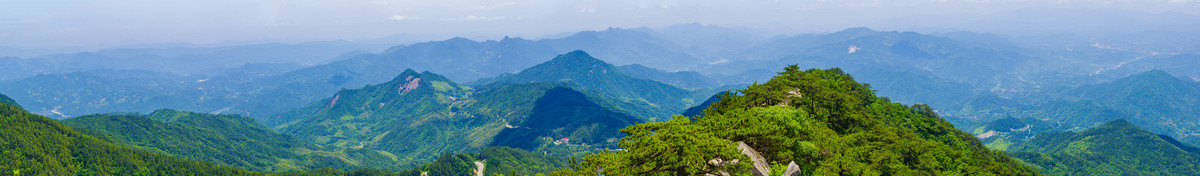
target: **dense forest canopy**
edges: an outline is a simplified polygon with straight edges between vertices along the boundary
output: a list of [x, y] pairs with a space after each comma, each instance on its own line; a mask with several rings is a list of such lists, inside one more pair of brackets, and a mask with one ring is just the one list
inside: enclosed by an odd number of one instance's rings
[[739, 151], [735, 142], [743, 142], [761, 153], [777, 171], [790, 162], [796, 162], [806, 175], [893, 175], [1037, 175], [1034, 170], [1000, 152], [985, 148], [979, 140], [954, 128], [925, 105], [903, 105], [875, 95], [869, 85], [856, 82], [852, 77], [838, 69], [815, 69], [803, 71], [793, 64], [771, 80], [736, 92], [722, 95], [721, 99], [705, 110], [702, 117], [675, 116], [671, 121], [639, 124], [622, 129], [630, 136], [621, 139], [620, 145], [625, 150], [588, 155], [571, 170], [558, 173], [622, 175], [683, 175], [737, 173], [746, 173], [750, 166], [745, 162], [725, 163], [709, 161], [749, 161]]
[[324, 147], [296, 138], [275, 132], [251, 119], [236, 115], [219, 115], [164, 109], [145, 115], [137, 114], [117, 115], [107, 114], [87, 115], [62, 121], [88, 135], [103, 137], [116, 142], [176, 156], [257, 171], [290, 171], [323, 168], [352, 169], [360, 167], [403, 169], [391, 167], [392, 160], [385, 156], [369, 150], [341, 149]]
[[0, 146], [4, 149], [0, 159], [0, 173], [16, 175], [183, 175], [250, 175], [255, 173], [227, 166], [222, 166], [209, 163], [178, 158], [171, 156], [127, 147], [81, 133], [62, 123], [46, 117], [29, 113], [12, 105], [0, 104], [0, 136]]
[[1088, 130], [1077, 132], [1045, 133], [1039, 135], [1026, 142], [1016, 145], [1010, 148], [1011, 155], [1032, 165], [1047, 175], [1200, 175], [1200, 149], [1185, 145], [1166, 135], [1154, 134], [1123, 119], [1119, 119]]

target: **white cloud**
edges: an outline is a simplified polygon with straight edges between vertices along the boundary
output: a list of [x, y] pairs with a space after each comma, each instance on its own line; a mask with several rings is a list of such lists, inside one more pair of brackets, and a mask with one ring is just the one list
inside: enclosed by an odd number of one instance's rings
[[417, 17], [407, 16], [399, 15], [395, 15], [388, 18], [395, 21], [398, 21], [415, 20], [420, 19]]
[[378, 5], [385, 5], [390, 4], [390, 2], [382, 1], [372, 1], [370, 2]]

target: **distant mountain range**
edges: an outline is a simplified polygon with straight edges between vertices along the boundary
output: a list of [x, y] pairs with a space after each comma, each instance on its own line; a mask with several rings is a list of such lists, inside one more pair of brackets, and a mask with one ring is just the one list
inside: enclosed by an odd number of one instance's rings
[[[333, 58], [327, 63], [309, 67], [293, 64], [255, 64], [224, 71], [204, 71], [205, 74], [177, 75], [147, 72], [102, 78], [81, 76], [112, 71], [86, 71], [75, 73], [48, 72], [22, 68], [17, 73], [32, 75], [43, 74], [47, 75], [0, 83], [0, 92], [8, 93], [32, 111], [58, 118], [116, 111], [148, 112], [164, 108], [203, 112], [231, 113], [261, 119], [299, 107], [342, 89], [351, 89], [390, 80], [407, 68], [436, 72], [456, 82], [464, 83], [520, 71], [546, 61], [557, 54], [582, 49], [610, 63], [629, 76], [657, 81], [688, 90], [709, 91], [721, 86], [747, 84], [770, 77], [776, 69], [792, 63], [808, 68], [839, 67], [876, 86], [882, 95], [903, 102], [932, 104], [951, 119], [967, 118], [955, 102], [994, 95], [1010, 98], [1026, 96], [1049, 87], [1075, 86], [1099, 83], [1158, 68], [1190, 79], [1200, 78], [1188, 65], [1192, 54], [1161, 53], [1104, 46], [1127, 45], [1131, 43], [1093, 43], [1077, 37], [1055, 37], [1033, 38], [962, 32], [927, 34], [879, 31], [863, 28], [853, 28], [829, 34], [803, 34], [788, 36], [762, 36], [752, 30], [697, 24], [683, 24], [657, 29], [639, 28], [581, 32], [559, 38], [533, 40], [506, 38], [494, 41], [476, 41], [460, 38], [396, 46], [379, 53], [352, 53]], [[57, 77], [104, 82], [131, 82], [135, 85], [106, 86], [82, 85], [48, 89]], [[169, 49], [142, 49], [98, 52], [121, 57], [150, 53], [176, 51]], [[111, 69], [127, 69], [133, 67], [110, 67], [103, 64], [75, 64]], [[177, 51], [206, 53], [217, 49], [182, 49]], [[147, 76], [164, 78], [156, 81], [128, 79]], [[235, 70], [264, 70], [268, 72], [246, 74]], [[279, 46], [293, 51], [307, 45]], [[248, 45], [235, 47], [228, 50], [244, 50], [255, 47]], [[939, 86], [938, 91], [912, 91]], [[19, 64], [12, 66], [35, 68], [40, 66]], [[1075, 64], [1094, 61], [1095, 65]]]
[[651, 112], [636, 111], [637, 115], [650, 120], [667, 117], [695, 104], [699, 103], [689, 91], [656, 81], [636, 78], [625, 75], [617, 67], [595, 58], [582, 51], [574, 51], [560, 55], [549, 61], [524, 70], [518, 73], [502, 75], [495, 78], [483, 79], [474, 83], [478, 85], [500, 83], [551, 82], [563, 82], [577, 86], [583, 89], [595, 91], [623, 102], [637, 105], [641, 107], [645, 107]]
[[14, 80], [44, 74], [58, 74], [101, 69], [120, 70], [129, 69], [193, 75], [210, 75], [213, 71], [226, 69], [254, 63], [296, 63], [304, 65], [321, 64], [355, 55], [378, 51], [384, 48], [375, 44], [359, 43], [344, 41], [324, 41], [292, 44], [271, 43], [213, 47], [188, 47], [132, 48], [111, 49], [88, 52], [51, 54], [28, 58], [19, 58], [8, 56], [0, 56], [0, 69], [12, 71], [8, 74], [0, 75], [0, 81]]
[[1093, 100], [1100, 104], [1117, 111], [1131, 116], [1130, 121], [1145, 127], [1156, 133], [1167, 134], [1196, 144], [1200, 144], [1200, 112], [1200, 106], [1194, 106], [1200, 103], [1200, 83], [1192, 81], [1180, 79], [1160, 70], [1155, 70], [1105, 83], [1078, 87], [1063, 94], [1064, 99], [1081, 100]]
[[[1105, 83], [1068, 88], [1045, 92], [1041, 98], [1031, 100], [1034, 104], [1012, 101], [1000, 103], [978, 104], [968, 103], [970, 107], [963, 111], [985, 112], [1021, 118], [1036, 119], [1037, 122], [1026, 122], [1022, 124], [1034, 127], [1031, 131], [1022, 131], [1024, 137], [1014, 138], [1004, 131], [997, 131], [995, 137], [1004, 138], [1004, 142], [1018, 142], [1039, 133], [1086, 129], [1098, 126], [1106, 122], [1118, 119], [1125, 119], [1129, 122], [1155, 133], [1167, 135], [1191, 145], [1199, 145], [1200, 141], [1196, 135], [1197, 108], [1191, 104], [1200, 103], [1200, 83], [1180, 79], [1160, 70], [1154, 70]], [[981, 127], [967, 127], [977, 135], [988, 133], [996, 130], [980, 129], [997, 122], [987, 122]]]
[[[465, 82], [507, 73], [514, 73], [545, 61], [557, 54], [580, 49], [604, 51], [603, 58], [620, 63], [632, 63], [670, 58], [691, 58], [684, 53], [665, 51], [657, 45], [673, 44], [663, 39], [657, 39], [639, 29], [614, 29], [604, 31], [590, 31], [559, 39], [531, 40], [516, 38], [480, 42], [459, 38], [394, 47], [377, 54], [347, 54], [337, 58], [327, 57], [335, 61], [310, 67], [302, 67], [291, 64], [253, 64], [222, 71], [208, 71], [204, 74], [188, 75], [161, 73], [146, 71], [87, 71], [97, 69], [136, 69], [141, 67], [109, 67], [102, 64], [72, 64], [92, 66], [96, 68], [76, 69], [85, 71], [67, 73], [23, 69], [10, 69], [23, 74], [47, 74], [4, 83], [1, 92], [23, 92], [16, 99], [29, 101], [31, 110], [47, 115], [66, 114], [60, 118], [86, 114], [119, 111], [147, 112], [163, 108], [175, 108], [192, 111], [234, 113], [260, 119], [301, 106], [341, 89], [354, 88], [389, 80], [406, 69], [436, 71], [457, 82]], [[707, 88], [712, 85], [694, 76], [665, 76], [673, 73], [654, 70], [639, 70], [639, 77], [656, 79], [691, 88]], [[6, 63], [22, 63], [26, 60], [51, 61], [46, 59], [28, 59], [6, 58], [15, 61]], [[107, 83], [128, 82], [133, 85], [92, 85], [87, 83]], [[25, 64], [16, 64], [11, 67], [50, 68]], [[94, 74], [112, 75], [112, 72], [120, 72], [121, 76], [90, 76]], [[263, 70], [268, 72], [246, 74], [245, 70]], [[110, 63], [137, 62], [133, 61], [105, 61]], [[89, 80], [67, 84], [68, 80]], [[672, 66], [675, 64], [655, 64], [655, 66]], [[70, 91], [87, 88], [88, 92]], [[133, 80], [150, 77], [154, 80]], [[64, 88], [42, 89], [51, 86]], [[65, 109], [54, 109], [62, 104]], [[673, 59], [683, 62], [691, 59]], [[637, 52], [625, 52], [629, 50], [642, 50]]]

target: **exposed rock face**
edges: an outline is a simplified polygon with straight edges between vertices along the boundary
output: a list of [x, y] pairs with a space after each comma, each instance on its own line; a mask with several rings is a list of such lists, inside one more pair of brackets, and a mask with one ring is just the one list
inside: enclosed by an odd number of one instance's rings
[[340, 93], [334, 95], [336, 96], [331, 100], [329, 104], [329, 108], [331, 108], [335, 105], [336, 105], [337, 102], [340, 97]]
[[420, 78], [412, 78], [412, 76], [405, 78], [409, 81], [408, 82], [401, 86], [398, 91], [400, 95], [403, 95], [414, 89], [419, 88], [420, 84]]
[[785, 170], [781, 176], [801, 176], [802, 174], [798, 165], [793, 161], [794, 162], [790, 162]]
[[743, 142], [738, 142], [738, 148], [742, 150], [742, 154], [748, 156], [752, 162], [753, 167], [754, 167], [752, 171], [753, 175], [758, 176], [767, 176], [771, 172], [770, 169], [771, 167], [765, 158], [761, 156], [761, 154]]
[[777, 105], [779, 106], [783, 106], [785, 107], [791, 103], [791, 98], [802, 98], [803, 96], [799, 89], [794, 89], [787, 92], [788, 93], [787, 97], [789, 98], [786, 98]]
[[[768, 176], [771, 172], [771, 167], [765, 158], [761, 156], [761, 154], [743, 142], [738, 142], [738, 147], [742, 152], [742, 154], [750, 158], [753, 167], [752, 171], [752, 175], [757, 176]], [[798, 176], [802, 175], [799, 166], [794, 161], [789, 163], [785, 171], [780, 176]], [[708, 161], [715, 165], [722, 165], [739, 162], [739, 160], [724, 161], [718, 158]], [[708, 176], [728, 176], [732, 174], [724, 172], [717, 174], [705, 174]]]

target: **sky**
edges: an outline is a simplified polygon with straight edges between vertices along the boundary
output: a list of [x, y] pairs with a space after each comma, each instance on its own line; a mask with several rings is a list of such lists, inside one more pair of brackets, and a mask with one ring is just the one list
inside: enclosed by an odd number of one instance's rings
[[[584, 30], [602, 30], [606, 28], [660, 27], [675, 24], [697, 22], [722, 26], [755, 28], [786, 34], [831, 32], [850, 27], [868, 27], [887, 30], [960, 30], [1019, 34], [1030, 32], [1029, 28], [1045, 29], [1106, 28], [1103, 24], [1116, 24], [1109, 19], [1122, 18], [1125, 23], [1136, 25], [1196, 24], [1196, 16], [1200, 16], [1200, 0], [841, 0], [587, 0], [498, 0], [476, 1], [454, 0], [121, 0], [0, 0], [0, 46], [22, 48], [105, 47], [152, 43], [214, 43], [234, 41], [276, 41], [363, 40], [403, 34], [417, 38], [445, 38], [461, 36], [482, 40], [507, 36], [531, 38]], [[1082, 21], [1090, 23], [1055, 26], [1063, 21]]]

